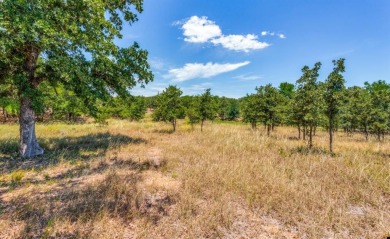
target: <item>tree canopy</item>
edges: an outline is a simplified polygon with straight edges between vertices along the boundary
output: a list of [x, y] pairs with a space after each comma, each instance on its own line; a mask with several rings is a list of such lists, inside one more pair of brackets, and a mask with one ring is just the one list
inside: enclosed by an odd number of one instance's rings
[[[121, 32], [124, 22], [132, 23], [138, 19], [135, 12], [142, 12], [143, 0], [100, 0], [90, 1], [68, 0], [2, 0], [0, 4], [1, 13], [0, 18], [0, 85], [12, 85], [16, 87], [21, 107], [20, 119], [21, 131], [21, 141], [20, 154], [25, 157], [30, 157], [43, 152], [36, 142], [34, 124], [36, 110], [42, 107], [42, 93], [41, 83], [46, 81], [53, 86], [63, 85], [65, 89], [70, 90], [83, 101], [93, 116], [97, 114], [97, 109], [94, 104], [97, 98], [105, 100], [116, 94], [123, 96], [128, 95], [128, 89], [139, 83], [142, 85], [153, 80], [153, 75], [149, 68], [147, 57], [148, 53], [136, 43], [126, 48], [121, 48], [115, 45], [114, 40], [122, 37]], [[30, 146], [27, 142], [33, 142]]]

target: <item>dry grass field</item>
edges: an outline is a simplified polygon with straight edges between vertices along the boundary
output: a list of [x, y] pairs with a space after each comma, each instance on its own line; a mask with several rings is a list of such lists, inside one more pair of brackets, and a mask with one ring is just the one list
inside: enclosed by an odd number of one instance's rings
[[37, 126], [37, 134], [41, 144], [47, 151], [45, 155], [29, 160], [17, 160], [18, 125], [0, 125], [0, 238], [384, 238], [390, 231], [390, 139], [380, 142], [373, 138], [366, 142], [362, 135], [347, 136], [342, 133], [336, 133], [333, 157], [327, 153], [327, 133], [319, 131], [314, 139], [315, 149], [307, 152], [304, 141], [295, 139], [297, 133], [295, 128], [280, 127], [268, 138], [262, 130], [252, 131], [248, 125], [207, 123], [202, 132], [180, 122], [178, 132], [172, 133], [168, 124], [148, 122], [138, 123], [111, 119], [107, 127], [90, 124], [73, 125], [57, 123]]

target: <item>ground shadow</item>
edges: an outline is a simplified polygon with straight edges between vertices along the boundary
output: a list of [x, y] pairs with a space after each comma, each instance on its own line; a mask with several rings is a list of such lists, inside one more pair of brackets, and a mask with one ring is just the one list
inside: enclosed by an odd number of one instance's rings
[[[12, 199], [4, 200], [0, 197], [0, 218], [12, 223], [23, 223], [21, 230], [20, 238], [89, 238], [93, 232], [93, 228], [90, 223], [101, 220], [102, 216], [118, 219], [127, 223], [132, 221], [134, 217], [140, 217], [154, 223], [167, 214], [169, 206], [174, 203], [174, 199], [169, 195], [155, 199], [151, 204], [147, 194], [138, 185], [143, 182], [142, 171], [159, 169], [151, 160], [141, 161], [130, 158], [126, 159], [114, 158], [103, 160], [97, 165], [92, 166], [87, 162], [54, 176], [30, 180], [24, 180], [13, 189], [29, 185], [40, 185], [36, 188], [45, 188], [45, 190], [32, 190], [26, 193], [22, 193]], [[76, 225], [71, 231], [58, 231], [52, 234], [52, 228], [57, 227], [63, 222]], [[11, 190], [10, 185], [3, 185]], [[125, 175], [123, 169], [128, 169]]]
[[61, 160], [88, 160], [104, 156], [107, 150], [117, 148], [124, 145], [148, 143], [145, 139], [139, 138], [134, 138], [119, 134], [114, 135], [109, 133], [98, 133], [96, 134], [90, 134], [77, 137], [54, 137], [39, 140], [40, 145], [46, 150], [45, 154], [31, 159], [22, 159], [18, 157], [18, 140], [14, 139], [0, 140], [0, 173], [6, 173], [19, 168], [28, 170], [33, 168], [38, 170], [57, 163]]
[[21, 233], [20, 238], [47, 238], [47, 233], [56, 221], [65, 221], [69, 223], [73, 223], [77, 222], [78, 225], [85, 225], [70, 232], [59, 232], [49, 238], [86, 238], [91, 232], [88, 222], [94, 221], [96, 217], [106, 214], [112, 217], [120, 218], [127, 221], [137, 215], [140, 202], [138, 196], [139, 192], [136, 186], [141, 180], [140, 174], [134, 173], [124, 176], [119, 175], [113, 171], [106, 176], [99, 184], [85, 185], [78, 181], [71, 183], [67, 183], [56, 187], [43, 193], [37, 193], [20, 196], [6, 202], [0, 201], [0, 211], [4, 211], [6, 218], [25, 223]]
[[291, 154], [298, 153], [296, 154], [311, 155], [321, 155], [328, 154], [332, 156], [336, 156], [333, 152], [332, 155], [329, 151], [323, 148], [315, 147], [310, 148], [306, 146], [299, 146], [292, 149], [291, 150]]
[[153, 133], [168, 134], [173, 134], [175, 131], [172, 129], [156, 129], [152, 131], [154, 132]]

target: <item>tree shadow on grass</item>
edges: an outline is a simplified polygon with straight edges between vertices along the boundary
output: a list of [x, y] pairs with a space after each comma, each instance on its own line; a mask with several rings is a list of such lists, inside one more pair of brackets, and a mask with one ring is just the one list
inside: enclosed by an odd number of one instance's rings
[[168, 134], [173, 134], [175, 131], [172, 129], [156, 129], [152, 131], [154, 132], [153, 133]]
[[294, 154], [294, 153], [306, 155], [326, 155], [328, 154], [334, 156], [336, 155], [333, 152], [332, 154], [327, 150], [323, 148], [320, 148], [316, 147], [310, 148], [306, 146], [299, 146], [292, 149], [291, 148], [291, 153]]
[[[154, 220], [155, 215], [142, 212], [143, 207], [149, 206], [145, 204], [145, 196], [137, 186], [142, 181], [142, 177], [136, 171], [125, 175], [118, 174], [114, 171], [110, 171], [99, 183], [86, 184], [81, 181], [77, 181], [56, 186], [51, 189], [41, 193], [36, 192], [16, 197], [9, 201], [2, 203], [0, 199], [0, 211], [4, 211], [4, 215], [8, 221], [13, 221], [24, 222], [24, 226], [20, 232], [20, 238], [89, 238], [94, 227], [90, 224], [102, 219], [102, 217], [116, 218], [127, 223], [131, 221], [135, 217], [141, 217], [150, 220]], [[174, 203], [169, 195], [159, 206], [160, 211], [158, 215], [162, 216], [166, 213], [166, 209]], [[70, 232], [61, 230], [52, 233], [53, 228], [61, 228], [62, 222], [75, 225]]]
[[40, 145], [45, 149], [45, 154], [31, 159], [22, 159], [18, 157], [18, 140], [14, 139], [0, 140], [0, 173], [7, 173], [17, 169], [41, 169], [46, 167], [49, 165], [55, 165], [61, 160], [83, 160], [85, 161], [104, 156], [108, 150], [118, 148], [124, 145], [148, 143], [145, 139], [139, 138], [134, 138], [119, 134], [113, 135], [109, 133], [98, 133], [75, 137], [57, 137], [47, 138], [39, 140]]
[[[88, 163], [83, 163], [57, 175], [37, 180], [23, 180], [16, 188], [26, 185], [39, 186], [27, 191], [20, 190], [10, 199], [5, 200], [0, 197], [0, 220], [4, 220], [12, 225], [16, 223], [22, 223], [22, 227], [9, 231], [22, 238], [89, 238], [93, 233], [93, 223], [98, 223], [105, 218], [115, 219], [128, 224], [135, 218], [142, 218], [154, 223], [167, 214], [169, 207], [175, 203], [173, 195], [169, 194], [154, 198], [152, 203], [148, 202], [152, 199], [138, 186], [143, 180], [141, 171], [157, 169], [152, 160], [141, 161], [130, 158], [125, 159], [113, 158], [103, 160], [93, 166]], [[63, 144], [60, 149], [75, 150], [72, 155], [87, 148], [99, 149], [108, 149], [106, 142], [94, 147], [85, 147], [87, 143], [82, 136], [80, 140], [73, 139], [71, 144]], [[63, 230], [61, 224], [72, 225], [70, 230]], [[124, 139], [119, 136], [121, 142], [134, 143], [134, 140]], [[86, 142], [83, 144], [74, 145], [80, 142]]]

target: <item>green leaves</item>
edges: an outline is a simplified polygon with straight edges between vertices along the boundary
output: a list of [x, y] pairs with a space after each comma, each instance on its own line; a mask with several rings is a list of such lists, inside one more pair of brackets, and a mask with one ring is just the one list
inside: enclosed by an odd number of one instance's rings
[[48, 81], [53, 85], [61, 84], [67, 89], [71, 90], [87, 104], [93, 113], [96, 109], [95, 104], [97, 99], [105, 100], [115, 94], [122, 96], [128, 95], [128, 90], [138, 84], [146, 84], [154, 79], [147, 60], [148, 52], [144, 50], [136, 43], [126, 48], [120, 48], [115, 45], [113, 39], [122, 37], [120, 32], [124, 20], [131, 23], [137, 20], [137, 14], [132, 11], [142, 12], [142, 0], [87, 0], [83, 1], [75, 0], [5, 0], [0, 2], [1, 13], [0, 18], [0, 47], [1, 51], [0, 64], [2, 70], [0, 76], [0, 85], [7, 78], [12, 79], [13, 83], [23, 95], [36, 95], [33, 100], [38, 101], [39, 90], [38, 85], [43, 81]]
[[182, 105], [180, 97], [182, 93], [180, 89], [175, 86], [170, 85], [170, 86], [165, 89], [162, 93], [158, 95], [156, 101], [157, 107], [154, 112], [153, 115], [153, 120], [157, 121], [174, 122], [180, 116], [182, 109]]

